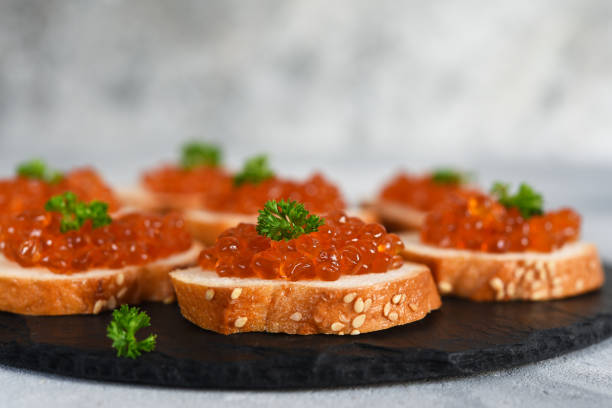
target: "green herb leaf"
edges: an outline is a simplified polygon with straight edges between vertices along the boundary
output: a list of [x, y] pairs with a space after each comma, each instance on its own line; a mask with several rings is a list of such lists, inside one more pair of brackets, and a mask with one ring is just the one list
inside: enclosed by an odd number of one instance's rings
[[449, 168], [439, 168], [434, 171], [431, 176], [433, 182], [437, 184], [462, 184], [467, 182], [470, 178], [469, 174], [457, 171], [453, 169]]
[[220, 148], [214, 145], [201, 142], [191, 142], [186, 144], [182, 148], [182, 155], [180, 163], [184, 169], [192, 169], [199, 166], [218, 166], [221, 161], [221, 152]]
[[32, 159], [32, 160], [18, 164], [17, 171], [18, 176], [33, 179], [38, 179], [50, 183], [55, 183], [60, 182], [64, 175], [60, 172], [49, 168], [48, 167], [45, 162], [40, 159]]
[[282, 200], [278, 202], [272, 200], [265, 203], [264, 210], [260, 210], [256, 229], [259, 234], [270, 238], [276, 241], [293, 239], [305, 234], [317, 231], [319, 227], [326, 223], [324, 219], [318, 216], [310, 214], [301, 203], [294, 201], [286, 201]]
[[92, 220], [92, 228], [99, 228], [110, 224], [112, 220], [108, 213], [108, 204], [100, 201], [93, 201], [88, 204], [80, 201], [74, 193], [70, 191], [50, 198], [45, 205], [45, 210], [51, 212], [58, 212], [63, 215], [60, 226], [60, 232], [65, 233], [71, 230], [79, 230], [87, 220]]
[[267, 156], [263, 155], [258, 155], [247, 160], [244, 165], [242, 171], [234, 176], [234, 185], [239, 186], [245, 183], [257, 184], [270, 178], [274, 177], [274, 172], [270, 169]]
[[543, 214], [543, 199], [542, 195], [538, 193], [525, 183], [521, 184], [516, 194], [512, 195], [509, 192], [509, 184], [505, 183], [495, 182], [490, 192], [495, 196], [501, 204], [508, 208], [517, 208], [523, 217], [527, 219], [535, 215], [539, 215]]
[[120, 308], [113, 311], [113, 319], [107, 327], [107, 337], [113, 340], [112, 347], [116, 349], [118, 357], [128, 357], [134, 359], [141, 355], [142, 352], [149, 352], [155, 349], [156, 343], [156, 335], [150, 335], [143, 340], [139, 341], [136, 339], [135, 334], [139, 329], [150, 326], [150, 318], [145, 312], [141, 312], [138, 307], [130, 307], [124, 304]]

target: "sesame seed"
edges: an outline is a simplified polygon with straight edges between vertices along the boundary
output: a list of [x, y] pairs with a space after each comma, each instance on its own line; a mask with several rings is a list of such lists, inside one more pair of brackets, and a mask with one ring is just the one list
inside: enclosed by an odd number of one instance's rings
[[108, 301], [107, 305], [110, 310], [115, 309], [116, 305], [116, 300], [114, 296], [111, 296], [108, 300]]
[[353, 330], [349, 333], [352, 335], [359, 335], [360, 333], [360, 331], [356, 329]]
[[345, 325], [339, 322], [334, 322], [331, 326], [331, 330], [334, 331], [340, 331], [344, 326]]
[[399, 316], [397, 312], [391, 312], [388, 317], [389, 319], [389, 320], [393, 321], [397, 321]]
[[534, 290], [534, 291], [542, 287], [543, 283], [544, 282], [537, 280], [539, 281], [533, 281], [531, 285], [532, 290]]
[[122, 298], [125, 294], [127, 291], [127, 287], [123, 287], [117, 294], [117, 298]]
[[503, 281], [498, 277], [493, 277], [489, 282], [490, 286], [497, 291], [503, 290], [504, 284], [503, 286]]
[[339, 336], [342, 336], [346, 334], [342, 331], [341, 331], [337, 333]]
[[106, 303], [106, 301], [102, 300], [97, 300], [94, 305], [93, 312], [95, 314], [101, 313], [100, 312], [105, 305]]
[[205, 293], [205, 299], [209, 301], [213, 299], [215, 294], [215, 291], [212, 289], [207, 289]]
[[534, 265], [537, 270], [543, 271], [545, 266], [543, 261], [536, 261]]
[[339, 220], [338, 219], [339, 223], [346, 223], [346, 216], [342, 215], [344, 216], [341, 216]]
[[294, 312], [290, 317], [290, 319], [297, 322], [301, 320], [302, 318], [302, 314], [299, 312]]
[[365, 300], [364, 305], [364, 312], [366, 312], [370, 307], [372, 303], [372, 299], [369, 298]]
[[496, 300], [502, 300], [504, 297], [504, 292], [503, 287], [502, 289], [496, 292]]
[[525, 269], [522, 267], [517, 267], [514, 272], [515, 278], [518, 280], [522, 277], [525, 272]]
[[173, 302], [174, 300], [174, 295], [170, 295], [172, 296], [169, 296], [163, 299], [163, 303], [165, 304], [169, 304]]
[[401, 294], [398, 294], [392, 297], [392, 303], [394, 304], [398, 304], [401, 300], [401, 296], [402, 298]]
[[509, 283], [508, 284], [506, 290], [509, 297], [512, 298], [514, 297], [516, 289], [516, 285], [515, 282], [511, 282]]
[[551, 275], [554, 275], [556, 272], [556, 265], [552, 262], [548, 264], [548, 268]]
[[584, 286], [584, 281], [581, 279], [577, 279], [575, 283], [575, 289], [578, 290], [582, 290]]
[[247, 322], [248, 318], [246, 317], [239, 317], [239, 318], [235, 320], [234, 326], [237, 328], [241, 328], [244, 327]]
[[119, 286], [123, 284], [125, 278], [123, 273], [120, 273], [116, 278], [116, 282]]
[[441, 281], [438, 283], [438, 287], [441, 293], [450, 293], [452, 290], [452, 284], [446, 281]]
[[357, 295], [357, 294], [353, 292], [346, 295], [345, 295], [343, 299], [344, 303], [350, 303], [354, 300]]
[[597, 262], [593, 260], [592, 259], [589, 263], [589, 268], [592, 269], [596, 269], [597, 265]]
[[364, 324], [366, 317], [366, 315], [365, 314], [361, 314], [354, 318], [352, 322], [352, 326], [355, 328], [359, 328], [360, 327]]
[[406, 295], [404, 294], [402, 294], [401, 298], [400, 303], [403, 303], [406, 299]]
[[390, 303], [386, 303], [383, 309], [383, 314], [386, 318], [389, 315], [391, 307], [391, 305]]
[[531, 299], [534, 300], [541, 300], [545, 298], [547, 294], [547, 292], [544, 288], [544, 290], [540, 290], [532, 293]]
[[525, 275], [525, 280], [529, 282], [533, 281], [534, 279], [534, 271], [532, 270], [528, 270]]
[[416, 312], [418, 310], [418, 306], [414, 303], [410, 303], [409, 306], [412, 311]]
[[354, 306], [353, 308], [356, 313], [361, 313], [364, 311], [365, 305], [363, 300], [361, 299], [363, 298], [357, 298], [357, 299], [354, 304]]
[[552, 295], [555, 297], [560, 297], [562, 295], [563, 291], [564, 290], [560, 287], [556, 287], [552, 289]]
[[231, 292], [231, 296], [230, 294], [231, 299], [236, 299], [240, 296], [242, 292], [242, 288], [236, 288]]

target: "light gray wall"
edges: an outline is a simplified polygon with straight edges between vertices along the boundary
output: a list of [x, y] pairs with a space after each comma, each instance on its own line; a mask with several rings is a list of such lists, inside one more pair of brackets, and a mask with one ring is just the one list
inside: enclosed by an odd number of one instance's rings
[[612, 160], [612, 2], [604, 0], [437, 1], [283, 0], [139, 1], [62, 1], [2, 0], [0, 4], [0, 170], [7, 171], [21, 158], [36, 154], [64, 163], [93, 162], [123, 176], [164, 157], [172, 157], [180, 141], [198, 135], [224, 144], [234, 165], [251, 152], [270, 151], [281, 166], [296, 161], [322, 167], [337, 160], [383, 162], [422, 168], [432, 163], [452, 163], [469, 166], [479, 162], [512, 163], [519, 161], [607, 166]]

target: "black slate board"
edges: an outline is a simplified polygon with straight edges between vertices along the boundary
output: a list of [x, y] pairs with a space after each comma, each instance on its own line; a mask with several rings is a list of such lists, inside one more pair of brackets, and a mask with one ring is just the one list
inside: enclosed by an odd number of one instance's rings
[[[147, 304], [142, 306], [151, 316], [153, 329], [158, 335], [157, 350], [136, 360], [116, 358], [105, 335], [111, 313], [95, 316], [31, 317], [0, 313], [0, 363], [63, 375], [97, 380], [183, 387], [252, 389], [275, 389], [342, 386], [396, 382], [472, 374], [509, 367], [550, 358], [603, 340], [612, 334], [612, 283], [608, 281], [600, 291], [567, 300], [537, 303], [481, 304], [445, 297], [443, 308], [419, 322], [379, 332], [357, 336], [295, 336], [255, 333], [224, 336], [202, 330], [181, 317], [177, 305]], [[612, 266], [606, 266], [606, 273], [610, 276]]]

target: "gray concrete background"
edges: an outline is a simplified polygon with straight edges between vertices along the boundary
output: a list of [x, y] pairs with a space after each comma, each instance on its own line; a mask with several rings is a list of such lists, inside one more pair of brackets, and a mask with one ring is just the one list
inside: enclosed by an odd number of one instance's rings
[[[229, 166], [236, 166], [251, 153], [268, 152], [280, 173], [301, 176], [318, 167], [340, 184], [352, 202], [369, 197], [396, 168], [423, 169], [443, 163], [474, 169], [485, 187], [494, 179], [531, 182], [544, 193], [549, 207], [572, 205], [584, 214], [584, 237], [597, 243], [605, 259], [612, 260], [612, 211], [612, 136], [612, 2], [604, 0], [420, 1], [311, 0], [97, 1], [0, 0], [0, 174], [11, 174], [17, 161], [40, 155], [60, 169], [83, 163], [95, 164], [114, 184], [132, 184], [142, 168], [173, 157], [180, 142], [197, 136], [224, 145]], [[588, 349], [534, 365], [462, 379], [356, 389], [273, 393], [190, 391], [102, 384], [61, 378], [0, 367], [0, 406], [157, 406], [220, 406], [232, 404], [263, 406], [359, 406], [375, 404], [394, 406], [612, 406], [612, 343], [608, 341]]]

